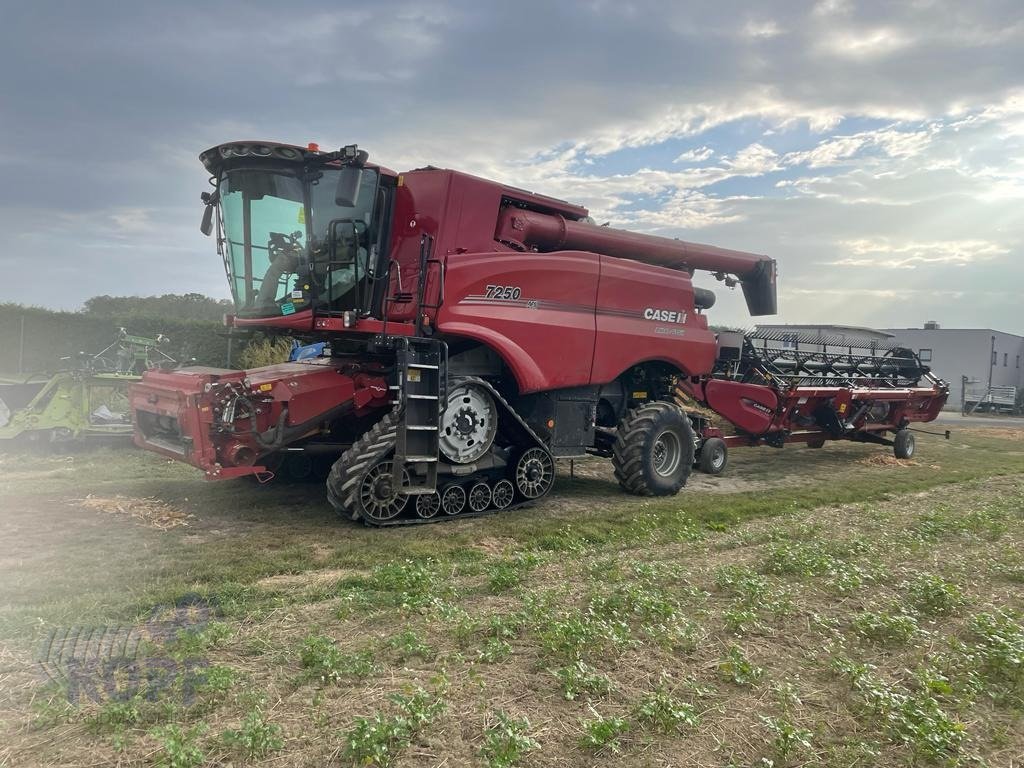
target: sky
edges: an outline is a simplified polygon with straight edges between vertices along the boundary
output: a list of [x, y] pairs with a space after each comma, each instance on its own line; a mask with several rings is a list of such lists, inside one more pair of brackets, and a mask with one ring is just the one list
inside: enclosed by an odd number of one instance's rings
[[[1024, 6], [1017, 0], [875, 2], [766, 0], [757, 3], [656, 1], [504, 2], [473, 1], [80, 3], [3, 3], [0, 15], [0, 300], [74, 309], [90, 296], [197, 292], [227, 298], [227, 282], [212, 243], [197, 232], [206, 182], [198, 152], [226, 140], [261, 139], [334, 147], [356, 142], [380, 164], [399, 170], [431, 164], [463, 170], [586, 205], [597, 220], [614, 226], [772, 255], [779, 262], [779, 322], [914, 327], [933, 319], [947, 327], [988, 327], [1024, 334]], [[697, 278], [720, 295], [712, 322], [750, 326], [742, 298], [709, 278]]]

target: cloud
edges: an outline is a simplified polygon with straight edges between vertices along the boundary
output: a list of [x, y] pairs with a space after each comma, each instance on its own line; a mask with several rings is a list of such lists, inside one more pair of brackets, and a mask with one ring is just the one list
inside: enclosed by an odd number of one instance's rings
[[976, 240], [893, 243], [885, 239], [858, 239], [840, 244], [850, 252], [851, 256], [825, 263], [837, 266], [866, 267], [880, 267], [890, 269], [913, 269], [938, 264], [951, 264], [963, 266], [976, 262], [990, 260], [1009, 253], [1008, 248], [989, 241]]
[[758, 20], [749, 19], [744, 25], [742, 31], [743, 35], [752, 38], [773, 38], [783, 33], [777, 22], [773, 20]]
[[[770, 253], [780, 260], [783, 319], [915, 325], [918, 313], [1024, 330], [1015, 298], [991, 294], [991, 285], [1024, 284], [1024, 229], [1019, 212], [1024, 192], [1024, 24], [1016, 0], [964, 3], [947, 0], [903, 4], [825, 0], [807, 8], [778, 0], [752, 7], [736, 0], [707, 4], [609, 2], [484, 4], [463, 0], [401, 0], [381, 3], [323, 2], [129, 5], [68, 4], [59, 15], [26, 3], [7, 13], [0, 34], [0, 167], [0, 261], [14, 275], [31, 268], [41, 253], [58, 254], [68, 279], [0, 287], [0, 296], [72, 306], [94, 293], [160, 293], [177, 287], [226, 295], [223, 273], [210, 241], [198, 235], [199, 192], [207, 188], [197, 152], [226, 139], [258, 137], [336, 147], [356, 140], [388, 167], [450, 166], [586, 204], [603, 220], [660, 234]], [[874, 295], [878, 273], [914, 275], [913, 303]], [[714, 311], [716, 321], [745, 323], [743, 302], [726, 291]], [[930, 298], [952, 289], [965, 295], [963, 303]]]
[[905, 32], [898, 29], [883, 27], [874, 29], [859, 31], [842, 31], [825, 37], [820, 44], [820, 50], [823, 54], [852, 59], [881, 58], [911, 46], [915, 39]]
[[699, 163], [709, 159], [716, 153], [711, 147], [703, 146], [698, 149], [694, 149], [688, 150], [678, 155], [673, 161], [673, 163]]

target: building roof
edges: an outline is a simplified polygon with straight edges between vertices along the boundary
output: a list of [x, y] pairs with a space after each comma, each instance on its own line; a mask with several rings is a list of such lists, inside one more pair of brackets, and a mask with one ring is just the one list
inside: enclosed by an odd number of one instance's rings
[[936, 333], [947, 332], [982, 332], [991, 334], [993, 333], [1016, 337], [1024, 341], [1024, 335], [999, 330], [990, 328], [952, 328], [942, 327], [938, 328], [906, 327], [904, 328], [889, 328], [883, 330], [891, 335], [901, 332], [910, 331], [924, 331]]
[[796, 323], [786, 324], [758, 323], [756, 327], [763, 328], [784, 329], [789, 328], [807, 330], [811, 329], [823, 332], [844, 333], [876, 334], [887, 336], [893, 336], [887, 330], [858, 326], [831, 324], [815, 324], [811, 323], [801, 324]]

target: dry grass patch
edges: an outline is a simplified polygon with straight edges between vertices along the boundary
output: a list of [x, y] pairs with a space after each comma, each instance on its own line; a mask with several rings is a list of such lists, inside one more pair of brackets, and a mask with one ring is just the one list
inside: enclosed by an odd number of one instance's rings
[[122, 495], [107, 497], [89, 494], [85, 497], [74, 501], [76, 505], [86, 509], [103, 512], [108, 514], [132, 518], [158, 530], [164, 531], [183, 526], [187, 526], [196, 518], [193, 514], [186, 512], [153, 497], [135, 498]]

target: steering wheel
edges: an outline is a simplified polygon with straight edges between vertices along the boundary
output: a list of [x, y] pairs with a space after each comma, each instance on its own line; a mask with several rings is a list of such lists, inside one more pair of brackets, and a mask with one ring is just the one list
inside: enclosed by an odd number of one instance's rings
[[269, 267], [263, 277], [255, 302], [257, 306], [269, 305], [274, 303], [281, 278], [285, 275], [297, 271], [303, 250], [301, 239], [303, 234], [300, 230], [289, 234], [270, 232], [268, 240], [268, 251], [270, 259]]

